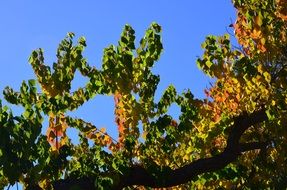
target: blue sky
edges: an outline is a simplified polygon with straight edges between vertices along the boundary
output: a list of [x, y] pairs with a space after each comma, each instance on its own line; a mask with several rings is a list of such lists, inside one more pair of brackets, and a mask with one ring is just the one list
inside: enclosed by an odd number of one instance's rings
[[[33, 70], [28, 63], [28, 58], [33, 49], [43, 48], [46, 62], [51, 65], [55, 58], [55, 54], [58, 43], [64, 38], [67, 32], [74, 32], [76, 37], [85, 36], [87, 40], [87, 47], [85, 54], [90, 64], [99, 68], [101, 64], [101, 57], [104, 48], [111, 44], [116, 44], [124, 25], [129, 23], [135, 29], [137, 38], [140, 39], [149, 25], [154, 21], [160, 24], [163, 29], [162, 35], [164, 50], [160, 60], [154, 68], [154, 72], [161, 75], [161, 80], [158, 90], [158, 95], [170, 84], [174, 84], [179, 92], [189, 88], [198, 97], [204, 97], [203, 89], [209, 86], [211, 79], [207, 77], [197, 68], [196, 59], [202, 54], [201, 45], [207, 35], [222, 35], [229, 30], [228, 25], [235, 21], [235, 12], [230, 0], [219, 1], [207, 0], [192, 1], [188, 0], [169, 1], [163, 0], [154, 1], [150, 0], [142, 1], [129, 0], [121, 1], [88, 0], [84, 1], [59, 0], [39, 1], [28, 0], [24, 1], [9, 0], [0, 2], [0, 35], [1, 39], [0, 54], [0, 88], [1, 92], [7, 84], [17, 90], [23, 80], [34, 78]], [[112, 134], [115, 127], [113, 121], [113, 98], [98, 96], [75, 112], [70, 114], [76, 115], [96, 124], [100, 127], [106, 127]], [[74, 82], [75, 87], [83, 85], [85, 81], [80, 79]], [[172, 108], [172, 112], [176, 114], [177, 108]]]

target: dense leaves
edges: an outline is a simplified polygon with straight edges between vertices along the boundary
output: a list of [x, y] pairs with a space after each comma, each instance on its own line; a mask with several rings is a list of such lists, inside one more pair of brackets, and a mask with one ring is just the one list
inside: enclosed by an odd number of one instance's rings
[[[249, 189], [286, 188], [287, 133], [286, 126], [287, 86], [286, 82], [287, 70], [286, 37], [287, 15], [286, 11], [287, 3], [282, 0], [233, 0], [237, 12], [237, 20], [233, 26], [240, 48], [232, 48], [229, 35], [218, 36], [208, 36], [202, 46], [204, 53], [197, 61], [199, 68], [206, 74], [214, 79], [214, 83], [204, 91], [206, 95], [205, 99], [196, 99], [190, 91], [178, 92], [172, 84], [164, 91], [157, 102], [155, 96], [160, 77], [152, 73], [152, 68], [159, 59], [163, 48], [161, 41], [161, 27], [153, 22], [139, 43], [135, 45], [135, 32], [131, 26], [125, 25], [117, 46], [112, 45], [104, 49], [101, 68], [97, 69], [89, 64], [83, 55], [86, 44], [85, 38], [81, 37], [74, 43], [74, 33], [68, 33], [57, 49], [57, 62], [50, 64], [45, 63], [43, 49], [32, 51], [29, 61], [36, 75], [36, 79], [24, 81], [18, 91], [7, 86], [3, 91], [6, 102], [22, 107], [23, 113], [15, 116], [9, 107], [0, 105], [0, 188], [21, 182], [26, 189], [141, 189], [158, 188], [189, 189]], [[100, 128], [80, 118], [71, 117], [69, 113], [98, 95], [114, 96], [115, 123], [117, 127], [118, 137], [108, 134], [105, 128]], [[70, 90], [76, 71], [87, 78], [87, 83], [74, 91]], [[79, 143], [73, 143], [67, 133], [68, 128], [77, 129]], [[179, 118], [175, 119], [168, 110], [173, 105], [178, 106], [180, 110]], [[46, 133], [40, 133], [45, 127]]]

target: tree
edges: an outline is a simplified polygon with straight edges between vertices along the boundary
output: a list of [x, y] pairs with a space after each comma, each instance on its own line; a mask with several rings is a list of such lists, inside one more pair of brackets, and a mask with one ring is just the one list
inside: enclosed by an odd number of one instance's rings
[[[210, 88], [205, 90], [206, 98], [202, 100], [195, 98], [189, 90], [179, 93], [172, 84], [164, 91], [159, 101], [155, 101], [154, 96], [160, 77], [152, 73], [152, 67], [159, 58], [163, 48], [160, 35], [161, 27], [154, 23], [148, 28], [138, 47], [135, 46], [135, 33], [129, 24], [125, 26], [117, 46], [110, 46], [104, 49], [102, 69], [90, 66], [82, 54], [86, 45], [85, 38], [81, 37], [77, 43], [73, 43], [74, 33], [68, 33], [66, 38], [60, 43], [57, 52], [57, 62], [53, 64], [52, 68], [44, 63], [44, 57], [42, 48], [33, 52], [29, 60], [37, 78], [22, 82], [19, 92], [6, 86], [3, 97], [10, 103], [23, 107], [23, 114], [15, 116], [9, 106], [0, 106], [0, 183], [2, 188], [20, 181], [28, 189], [125, 189], [164, 188], [183, 189], [194, 188], [199, 189], [218, 188], [235, 189], [239, 188], [262, 189], [276, 187], [280, 189], [286, 187], [287, 132], [286, 128], [287, 94], [286, 86], [287, 66], [286, 42], [287, 28], [287, 3], [283, 0], [232, 0], [237, 11], [237, 19], [234, 25], [235, 35], [242, 48], [232, 48], [228, 34], [220, 37], [208, 36], [203, 44], [204, 55], [196, 62], [203, 72], [216, 80]], [[74, 110], [99, 94], [113, 96], [115, 104], [115, 122], [118, 127], [118, 138], [114, 138], [107, 134], [104, 128], [99, 128], [81, 119], [69, 116], [67, 112]], [[88, 79], [87, 85], [71, 93], [71, 83], [77, 70]], [[78, 129], [80, 144], [74, 144], [66, 134], [67, 127]], [[174, 103], [181, 109], [178, 121], [168, 114], [168, 108]], [[49, 125], [45, 135], [40, 132], [47, 117]]]

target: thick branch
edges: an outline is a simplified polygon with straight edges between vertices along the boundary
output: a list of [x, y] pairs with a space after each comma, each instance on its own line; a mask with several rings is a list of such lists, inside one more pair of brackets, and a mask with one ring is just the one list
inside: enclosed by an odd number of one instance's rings
[[[231, 129], [225, 150], [221, 153], [215, 156], [209, 158], [205, 158], [197, 160], [189, 164], [169, 172], [158, 172], [156, 176], [151, 174], [144, 168], [140, 166], [134, 166], [130, 168], [129, 172], [128, 172], [122, 176], [120, 184], [113, 189], [120, 190], [124, 187], [135, 185], [140, 185], [147, 186], [155, 188], [165, 187], [169, 187], [178, 185], [186, 183], [192, 180], [197, 176], [204, 173], [209, 172], [216, 171], [223, 168], [230, 163], [237, 159], [237, 157], [241, 155], [242, 152], [251, 150], [265, 148], [267, 144], [258, 142], [242, 144], [239, 143], [240, 138], [247, 129], [253, 125], [267, 120], [267, 116], [264, 109], [262, 109], [253, 113], [249, 115], [245, 113], [239, 116], [234, 119], [234, 123]], [[57, 188], [57, 181], [55, 184], [55, 189], [58, 190], [66, 189], [62, 186], [61, 188]], [[65, 180], [62, 180], [62, 184], [64, 184]], [[90, 187], [90, 185], [86, 184]]]
[[83, 177], [79, 179], [71, 178], [64, 179], [57, 181], [54, 185], [54, 189], [57, 190], [70, 190], [74, 189], [85, 190], [95, 190], [94, 180], [93, 182], [93, 180], [88, 178], [89, 177]]
[[[143, 168], [138, 166], [131, 169], [130, 174], [123, 177], [121, 186], [117, 190], [127, 186], [134, 185], [140, 185], [152, 187], [156, 188], [161, 187], [167, 187], [174, 186], [186, 183], [190, 181], [195, 177], [203, 173], [215, 171], [224, 167], [235, 160], [241, 153], [242, 148], [239, 143], [240, 138], [245, 131], [250, 127], [255, 124], [262, 122], [268, 119], [264, 109], [262, 109], [253, 113], [249, 115], [245, 113], [239, 116], [234, 119], [234, 123], [231, 129], [227, 142], [227, 146], [223, 152], [213, 157], [200, 159], [177, 169], [173, 170], [167, 174], [163, 173], [159, 176], [154, 177]], [[243, 145], [243, 149], [250, 150], [251, 146], [248, 147]], [[256, 150], [259, 146], [253, 146]]]

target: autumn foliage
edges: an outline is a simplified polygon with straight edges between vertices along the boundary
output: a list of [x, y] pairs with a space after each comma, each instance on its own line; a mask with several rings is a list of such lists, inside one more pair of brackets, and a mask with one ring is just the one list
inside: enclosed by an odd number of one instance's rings
[[[152, 72], [152, 68], [159, 59], [163, 48], [161, 40], [161, 26], [153, 22], [137, 46], [135, 44], [135, 32], [131, 26], [125, 25], [118, 44], [104, 48], [101, 68], [95, 68], [82, 56], [87, 41], [81, 36], [75, 44], [73, 33], [68, 33], [57, 49], [57, 62], [51, 65], [45, 63], [43, 49], [32, 51], [29, 61], [37, 78], [23, 82], [19, 91], [6, 86], [4, 93], [5, 100], [24, 109], [23, 113], [15, 116], [9, 106], [0, 106], [0, 187], [3, 188], [9, 184], [22, 183], [25, 189], [157, 189], [261, 189], [275, 188], [282, 189], [287, 188], [287, 131], [286, 127], [287, 97], [287, 3], [283, 0], [233, 0], [237, 13], [236, 23], [232, 24], [238, 44], [232, 47], [229, 35], [217, 36], [207, 36], [202, 46], [204, 53], [197, 61], [198, 67], [207, 75], [214, 79], [214, 83], [204, 91], [206, 98], [202, 99], [195, 98], [190, 90], [178, 92], [172, 84], [163, 92], [158, 102], [154, 99], [160, 77]], [[114, 120], [118, 133], [117, 138], [107, 133], [105, 129], [83, 119], [70, 116], [70, 111], [74, 111], [98, 95], [112, 96], [114, 100]], [[77, 71], [89, 81], [84, 86], [71, 92], [71, 84]], [[68, 127], [78, 130], [79, 144], [73, 143], [67, 133]], [[180, 108], [179, 119], [175, 119], [168, 111], [172, 103]], [[43, 128], [47, 128], [46, 133], [42, 133]]]

